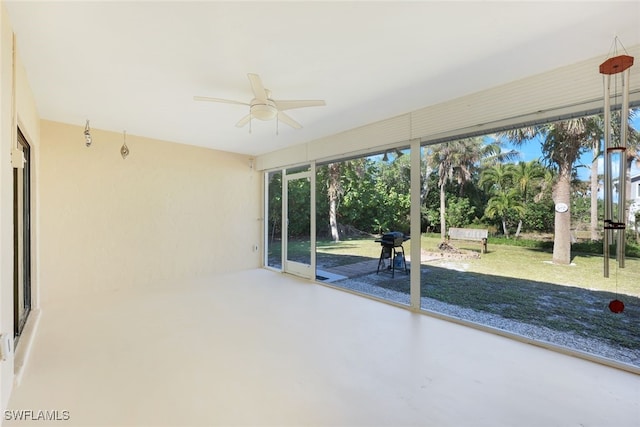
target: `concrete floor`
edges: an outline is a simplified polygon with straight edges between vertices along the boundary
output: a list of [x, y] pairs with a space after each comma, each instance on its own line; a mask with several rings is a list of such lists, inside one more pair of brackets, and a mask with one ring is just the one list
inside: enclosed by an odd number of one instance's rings
[[[266, 270], [250, 270], [176, 285], [84, 296], [60, 305], [43, 307], [37, 332], [22, 376], [11, 397], [9, 410], [67, 410], [70, 419], [51, 424], [69, 426], [139, 426], [283, 425], [488, 426], [602, 426], [635, 427], [640, 426], [640, 376], [434, 318]], [[3, 426], [48, 425], [40, 421], [6, 421]]]

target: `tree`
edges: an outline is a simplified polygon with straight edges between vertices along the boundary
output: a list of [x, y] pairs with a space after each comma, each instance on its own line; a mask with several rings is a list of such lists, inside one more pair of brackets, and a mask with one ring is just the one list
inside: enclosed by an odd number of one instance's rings
[[338, 228], [337, 213], [339, 198], [342, 194], [342, 188], [340, 180], [341, 176], [341, 163], [330, 163], [328, 166], [328, 178], [327, 193], [329, 201], [329, 222], [331, 235], [334, 242], [338, 242], [340, 239]]
[[540, 197], [546, 186], [545, 184], [546, 170], [542, 164], [537, 160], [533, 160], [528, 162], [520, 162], [512, 166], [510, 173], [514, 184], [522, 198], [522, 200], [525, 204]]
[[552, 262], [558, 264], [569, 264], [571, 260], [570, 201], [572, 173], [575, 162], [587, 147], [591, 146], [594, 135], [598, 135], [597, 131], [597, 121], [592, 117], [584, 117], [576, 119], [556, 122], [543, 125], [522, 128], [506, 132], [502, 134], [517, 144], [521, 144], [539, 136], [543, 138], [542, 149], [544, 160], [557, 171], [557, 177], [553, 191], [553, 200], [556, 205], [563, 204], [570, 208], [565, 211], [556, 211], [554, 223], [554, 242]]
[[498, 164], [483, 170], [480, 178], [479, 185], [483, 186], [491, 196], [484, 214], [489, 218], [501, 217], [504, 234], [508, 237], [509, 233], [507, 228], [509, 216], [517, 216], [518, 224], [516, 232], [516, 238], [521, 233], [526, 204], [532, 196], [530, 194], [534, 189], [539, 190], [543, 187], [542, 182], [544, 175], [544, 167], [537, 161], [521, 162], [515, 164]]
[[429, 178], [433, 171], [431, 164], [427, 160], [423, 161], [423, 156], [428, 157], [428, 149], [425, 147], [420, 147], [420, 160], [421, 168], [420, 175], [421, 177], [420, 206], [424, 206], [428, 196], [430, 188], [429, 183]]
[[473, 220], [475, 216], [476, 210], [467, 197], [452, 196], [448, 198], [447, 217], [447, 227], [464, 227], [470, 224]]
[[440, 219], [441, 237], [444, 241], [446, 237], [446, 199], [445, 188], [447, 184], [456, 178], [459, 183], [471, 178], [470, 168], [473, 162], [478, 160], [469, 155], [477, 150], [470, 149], [474, 146], [479, 145], [479, 139], [469, 139], [467, 140], [459, 140], [443, 143], [435, 147], [432, 152], [430, 158], [431, 165], [438, 170], [438, 185], [440, 192]]
[[[533, 200], [540, 199], [544, 193], [545, 185], [545, 168], [537, 159], [529, 162], [520, 162], [512, 166], [509, 171], [515, 187], [521, 199], [521, 203], [525, 206]], [[522, 216], [520, 216], [517, 229], [515, 235], [517, 239], [522, 229], [523, 221]], [[535, 191], [535, 195], [531, 194]]]
[[410, 198], [411, 176], [411, 163], [410, 156], [399, 150], [395, 150], [395, 154], [390, 155], [387, 160], [380, 160], [378, 164], [379, 174], [375, 185], [378, 190], [379, 195], [377, 205], [379, 212], [379, 218], [383, 219], [381, 229], [392, 231], [400, 231], [408, 234], [410, 230]]
[[512, 158], [518, 153], [512, 152], [503, 153], [500, 141], [485, 142], [482, 137], [476, 137], [442, 143], [433, 148], [428, 158], [429, 165], [438, 171], [438, 185], [440, 192], [440, 215], [441, 237], [444, 241], [446, 237], [446, 186], [455, 180], [459, 185], [460, 195], [462, 195], [464, 184], [470, 181], [480, 165], [490, 166], [506, 159]]
[[270, 241], [269, 246], [270, 247], [274, 244], [276, 237], [281, 233], [282, 219], [282, 173], [278, 171], [269, 173], [268, 200], [268, 213]]
[[410, 158], [406, 155], [398, 156], [397, 154], [385, 160], [376, 155], [322, 165], [317, 168], [317, 176], [316, 225], [319, 235], [326, 235], [335, 241], [337, 231], [340, 240], [344, 238], [345, 232], [355, 232], [380, 233], [387, 230], [409, 231], [410, 221]]
[[602, 152], [601, 147], [601, 139], [603, 136], [604, 121], [602, 116], [598, 116], [593, 118], [596, 122], [596, 128], [601, 130], [601, 131], [597, 138], [593, 138], [591, 141], [592, 161], [590, 169], [590, 237], [591, 241], [596, 241], [600, 239], [600, 229], [598, 221], [598, 194], [600, 178], [598, 167], [598, 160], [600, 157]]
[[509, 238], [508, 223], [509, 216], [516, 216], [520, 218], [524, 215], [525, 209], [522, 203], [518, 199], [516, 189], [512, 189], [510, 192], [502, 191], [497, 192], [489, 201], [485, 210], [485, 215], [489, 218], [499, 217], [501, 219], [504, 235]]
[[505, 191], [511, 187], [513, 174], [512, 165], [500, 163], [488, 168], [484, 169], [481, 174], [478, 184], [490, 193], [495, 193]]

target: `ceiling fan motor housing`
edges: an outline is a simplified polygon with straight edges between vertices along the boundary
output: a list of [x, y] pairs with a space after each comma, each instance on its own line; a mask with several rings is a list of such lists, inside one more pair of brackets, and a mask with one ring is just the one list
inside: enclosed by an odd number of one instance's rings
[[271, 120], [275, 118], [278, 112], [278, 110], [274, 102], [268, 99], [266, 100], [258, 100], [254, 99], [251, 103], [250, 109], [252, 117], [265, 121]]

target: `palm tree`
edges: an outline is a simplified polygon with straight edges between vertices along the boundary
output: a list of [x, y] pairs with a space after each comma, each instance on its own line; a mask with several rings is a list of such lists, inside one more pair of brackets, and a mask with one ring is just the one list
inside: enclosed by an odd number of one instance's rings
[[513, 151], [505, 153], [502, 152], [500, 141], [492, 141], [486, 144], [481, 137], [474, 137], [442, 143], [433, 147], [427, 160], [432, 168], [438, 170], [438, 184], [440, 192], [440, 215], [441, 237], [444, 241], [446, 237], [446, 185], [455, 180], [459, 184], [461, 195], [465, 183], [469, 182], [480, 165], [490, 166], [506, 159], [513, 158], [517, 153]]
[[485, 215], [489, 218], [493, 218], [497, 216], [501, 219], [504, 234], [508, 239], [509, 235], [507, 224], [508, 220], [511, 215], [516, 215], [520, 217], [524, 215], [525, 209], [521, 201], [517, 199], [517, 190], [513, 189], [508, 192], [506, 191], [500, 191], [489, 199], [487, 206], [485, 209]]
[[592, 163], [590, 169], [590, 237], [591, 241], [596, 241], [600, 239], [600, 227], [598, 221], [598, 194], [600, 179], [598, 168], [598, 160], [602, 154], [601, 145], [601, 139], [603, 138], [604, 120], [603, 116], [601, 115], [594, 117], [595, 124], [596, 124], [595, 128], [600, 130], [597, 136], [591, 139]]
[[[467, 171], [465, 161], [466, 145], [464, 140], [445, 142], [433, 148], [429, 157], [428, 161], [433, 168], [438, 170], [438, 185], [440, 192], [440, 217], [441, 239], [444, 241], [446, 237], [446, 199], [445, 188], [448, 183], [453, 180], [456, 173], [456, 168], [458, 168], [457, 174], [462, 177], [470, 175]], [[463, 165], [462, 167], [456, 165]]]
[[486, 190], [487, 192], [492, 193], [503, 191], [511, 187], [513, 173], [511, 164], [506, 164], [500, 163], [483, 170], [480, 177], [478, 184]]
[[[572, 173], [575, 162], [587, 147], [590, 147], [594, 137], [598, 135], [597, 121], [592, 117], [584, 117], [582, 118], [574, 119], [508, 131], [502, 134], [517, 144], [522, 144], [539, 136], [543, 137], [542, 152], [545, 160], [549, 165], [557, 170], [557, 178], [553, 190], [553, 198], [556, 205], [563, 204], [570, 208], [571, 183]], [[571, 218], [570, 209], [555, 212], [554, 229], [554, 242], [552, 262], [559, 264], [569, 264], [571, 260], [571, 236], [570, 232]]]
[[[510, 169], [510, 175], [515, 185], [517, 191], [521, 198], [522, 205], [525, 205], [530, 202], [532, 198], [534, 199], [542, 197], [545, 187], [545, 180], [546, 171], [543, 165], [537, 160], [533, 160], [528, 162], [520, 162], [514, 165]], [[522, 218], [519, 218], [518, 225], [515, 235], [516, 239], [519, 235], [522, 228]], [[535, 191], [535, 195], [530, 194]]]
[[[522, 197], [523, 202], [527, 203], [534, 198], [539, 197], [545, 186], [544, 181], [546, 173], [546, 168], [537, 160], [533, 160], [528, 162], [520, 162], [514, 165], [511, 170], [513, 180]], [[535, 195], [531, 195], [532, 191], [535, 191]]]
[[[513, 201], [504, 199], [507, 197], [514, 197], [518, 199], [518, 205], [524, 206], [529, 200], [533, 189], [538, 189], [538, 196], [542, 193], [543, 185], [543, 179], [545, 175], [545, 169], [538, 160], [527, 162], [519, 162], [515, 164], [498, 164], [483, 170], [478, 184], [484, 188], [491, 195], [489, 211], [490, 215], [487, 217], [492, 218], [503, 209], [508, 209], [513, 203]], [[520, 213], [516, 232], [514, 236], [518, 237], [522, 228], [522, 216], [524, 212], [517, 209], [514, 213]], [[506, 222], [503, 220], [503, 230], [508, 237]]]

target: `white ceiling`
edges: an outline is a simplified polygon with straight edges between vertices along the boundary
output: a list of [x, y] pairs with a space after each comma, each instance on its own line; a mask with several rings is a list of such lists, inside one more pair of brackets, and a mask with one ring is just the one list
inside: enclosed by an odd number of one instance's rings
[[[275, 2], [156, 1], [102, 2], [70, 1], [62, 2], [4, 1], [41, 118], [84, 126], [87, 118], [97, 128], [234, 152], [256, 155], [323, 137], [582, 60], [599, 56], [606, 58], [616, 36], [626, 47], [640, 44], [640, 1], [621, 2], [605, 1], [501, 1]], [[274, 122], [254, 121], [251, 135], [248, 128], [235, 128], [235, 123], [249, 111], [245, 106], [193, 101], [194, 95], [249, 101], [253, 97], [246, 73], [258, 73], [275, 99], [325, 99], [328, 105], [288, 111], [304, 128], [297, 131], [281, 123], [277, 136]]]

